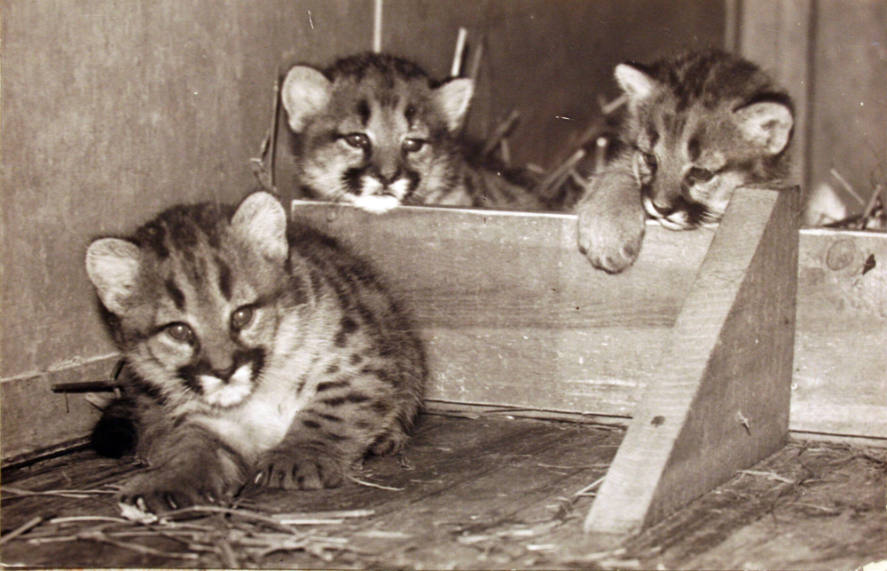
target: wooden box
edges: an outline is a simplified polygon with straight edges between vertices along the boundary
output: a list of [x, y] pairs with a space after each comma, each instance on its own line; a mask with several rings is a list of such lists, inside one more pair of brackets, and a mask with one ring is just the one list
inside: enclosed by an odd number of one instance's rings
[[295, 201], [291, 214], [343, 240], [373, 261], [411, 311], [426, 342], [432, 374], [428, 400], [529, 408], [545, 411], [632, 418], [629, 429], [586, 522], [586, 530], [611, 533], [634, 532], [783, 446], [788, 432], [794, 338], [798, 243], [798, 191], [751, 188], [738, 190], [719, 228], [673, 233], [651, 223], [637, 264], [620, 276], [594, 270], [576, 248], [576, 216], [435, 208], [400, 208], [379, 218], [349, 207]]

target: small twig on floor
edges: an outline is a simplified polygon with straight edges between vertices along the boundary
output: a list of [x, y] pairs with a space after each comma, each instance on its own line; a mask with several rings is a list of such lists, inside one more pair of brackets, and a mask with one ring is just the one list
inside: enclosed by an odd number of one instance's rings
[[166, 551], [153, 548], [139, 544], [114, 540], [101, 532], [88, 532], [78, 534], [76, 539], [83, 539], [96, 541], [124, 549], [130, 550], [143, 555], [152, 555], [160, 557], [180, 559], [196, 559], [200, 556], [195, 553], [182, 553]]
[[794, 484], [797, 482], [795, 480], [782, 476], [773, 472], [769, 472], [754, 470], [741, 470], [737, 473], [744, 474], [762, 477], [781, 482], [790, 484]]
[[603, 476], [583, 488], [574, 494], [574, 497], [591, 496], [596, 495], [594, 494], [590, 493], [602, 484], [605, 479], [605, 476]]
[[25, 533], [38, 525], [44, 521], [43, 516], [36, 516], [8, 533], [0, 537], [0, 545], [4, 544], [8, 541]]
[[225, 539], [221, 539], [216, 543], [217, 547], [217, 552], [224, 567], [230, 569], [236, 569], [241, 568], [238, 558], [229, 542]]
[[297, 531], [280, 523], [272, 517], [252, 511], [241, 509], [236, 509], [214, 506], [197, 505], [164, 514], [163, 518], [166, 519], [198, 513], [219, 514], [230, 515], [235, 517], [265, 524], [277, 530], [293, 535], [300, 535]]
[[391, 491], [402, 491], [405, 489], [396, 487], [386, 486], [363, 480], [349, 475], [348, 478], [351, 481], [357, 484], [368, 487]]
[[127, 519], [109, 516], [65, 516], [63, 517], [58, 517], [48, 520], [49, 524], [61, 525], [70, 523], [93, 522], [98, 522], [131, 523]]
[[45, 496], [62, 497], [74, 499], [82, 499], [87, 498], [91, 495], [111, 494], [115, 493], [110, 490], [85, 489], [81, 490], [74, 489], [70, 490], [53, 490], [33, 491], [5, 486], [3, 488], [3, 493], [24, 496]]
[[375, 511], [371, 509], [356, 509], [352, 510], [335, 510], [314, 512], [280, 513], [273, 514], [273, 518], [282, 524], [288, 524], [289, 520], [299, 520], [312, 519], [329, 520], [336, 519], [341, 520], [347, 518], [359, 518], [368, 517], [374, 515]]

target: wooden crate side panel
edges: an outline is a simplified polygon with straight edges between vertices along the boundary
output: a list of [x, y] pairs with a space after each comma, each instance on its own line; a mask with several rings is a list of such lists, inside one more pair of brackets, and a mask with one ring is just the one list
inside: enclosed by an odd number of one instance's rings
[[789, 405], [794, 327], [797, 255], [797, 191], [776, 192], [765, 190], [742, 189], [735, 194], [679, 316], [661, 362], [660, 377], [645, 388], [629, 429], [586, 520], [586, 530], [604, 533], [633, 533], [709, 490], [738, 470], [750, 465], [781, 446], [788, 432]]
[[95, 381], [109, 378], [117, 357], [109, 356], [84, 363], [74, 364], [37, 375], [3, 380], [0, 384], [0, 435], [2, 439], [2, 457], [4, 462], [42, 451], [65, 442], [71, 442], [87, 436], [99, 415], [98, 410], [87, 402], [82, 394], [60, 394], [52, 392], [52, 386], [61, 383]]
[[800, 233], [799, 292], [791, 425], [794, 430], [887, 438], [887, 234], [807, 229]]
[[694, 233], [674, 233], [651, 225], [639, 260], [633, 268], [617, 277], [593, 269], [575, 247], [575, 216], [508, 213], [432, 208], [403, 208], [379, 217], [352, 208], [297, 201], [292, 215], [340, 238], [370, 259], [413, 313], [427, 344], [432, 375], [428, 398], [472, 403], [503, 404], [558, 410], [588, 411], [623, 416], [629, 414], [635, 390], [655, 377], [659, 355], [713, 234], [709, 229]]

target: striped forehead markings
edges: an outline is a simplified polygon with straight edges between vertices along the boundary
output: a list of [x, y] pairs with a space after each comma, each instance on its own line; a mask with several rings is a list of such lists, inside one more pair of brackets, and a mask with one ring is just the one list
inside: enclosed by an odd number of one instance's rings
[[217, 255], [215, 259], [215, 264], [217, 268], [218, 276], [218, 284], [219, 290], [224, 298], [228, 301], [231, 301], [232, 291], [232, 273], [230, 267], [220, 258]]
[[167, 293], [172, 300], [178, 310], [183, 311], [185, 310], [185, 296], [180, 287], [175, 282], [174, 278], [170, 277], [165, 280], [165, 286]]
[[368, 124], [371, 112], [369, 104], [367, 100], [362, 98], [357, 102], [355, 110], [360, 118], [361, 122], [364, 127]]

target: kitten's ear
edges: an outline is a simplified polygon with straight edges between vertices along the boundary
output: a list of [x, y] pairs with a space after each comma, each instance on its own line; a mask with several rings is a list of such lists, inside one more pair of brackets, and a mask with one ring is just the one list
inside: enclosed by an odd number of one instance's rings
[[294, 66], [287, 74], [281, 89], [282, 102], [287, 112], [289, 125], [292, 130], [297, 133], [301, 132], [310, 117], [322, 111], [329, 101], [332, 88], [332, 84], [319, 70], [306, 66]]
[[118, 315], [124, 314], [129, 301], [135, 292], [138, 281], [141, 256], [139, 248], [133, 243], [126, 240], [114, 238], [103, 238], [92, 242], [88, 248], [86, 256], [86, 270], [90, 280], [94, 285], [103, 304], [109, 311]]
[[615, 66], [614, 75], [620, 87], [628, 96], [631, 101], [639, 101], [647, 98], [654, 92], [658, 85], [657, 81], [644, 71], [637, 67], [626, 63], [622, 63]]
[[283, 207], [277, 198], [266, 192], [255, 192], [241, 202], [231, 220], [231, 225], [235, 232], [266, 258], [280, 264], [284, 263], [288, 255], [288, 244], [286, 234], [286, 214]]
[[473, 95], [474, 81], [469, 78], [456, 78], [448, 81], [434, 90], [434, 98], [438, 108], [443, 112], [449, 131], [454, 132], [459, 129], [465, 118]]
[[768, 101], [755, 103], [737, 109], [734, 113], [736, 123], [745, 139], [751, 143], [761, 148], [769, 155], [779, 154], [787, 145], [791, 136], [793, 125], [793, 113], [789, 106], [782, 103]]

